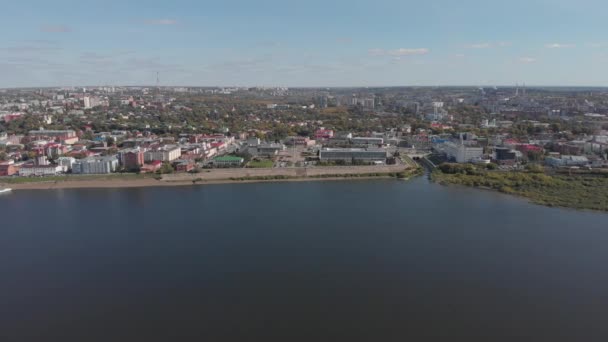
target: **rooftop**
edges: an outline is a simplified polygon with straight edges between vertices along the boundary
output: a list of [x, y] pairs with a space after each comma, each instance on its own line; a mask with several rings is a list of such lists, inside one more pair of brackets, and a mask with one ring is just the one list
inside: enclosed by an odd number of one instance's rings
[[215, 161], [230, 162], [239, 162], [243, 160], [243, 158], [242, 157], [232, 156], [222, 156], [214, 158]]

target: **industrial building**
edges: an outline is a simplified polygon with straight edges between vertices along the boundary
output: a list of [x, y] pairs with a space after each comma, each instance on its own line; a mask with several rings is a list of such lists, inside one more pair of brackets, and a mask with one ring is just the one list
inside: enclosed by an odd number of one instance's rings
[[379, 137], [354, 137], [352, 138], [351, 139], [351, 143], [354, 145], [371, 145], [380, 146], [384, 144], [384, 139]]
[[319, 158], [321, 162], [334, 162], [341, 161], [348, 164], [360, 162], [363, 163], [386, 162], [388, 155], [387, 151], [385, 149], [359, 148], [324, 148], [319, 151]]
[[219, 157], [215, 157], [213, 161], [213, 165], [217, 167], [237, 167], [242, 165], [244, 161], [244, 158], [235, 156], [223, 156]]

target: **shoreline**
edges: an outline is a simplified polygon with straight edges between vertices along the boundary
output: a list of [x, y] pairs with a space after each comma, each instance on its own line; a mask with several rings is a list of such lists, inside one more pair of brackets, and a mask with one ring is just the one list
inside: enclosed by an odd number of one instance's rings
[[[603, 178], [592, 177], [585, 179], [585, 175], [572, 176], [573, 179], [566, 180], [561, 176], [552, 176], [544, 174], [534, 174], [522, 172], [498, 173], [480, 175], [448, 174], [437, 171], [431, 175], [431, 181], [441, 186], [454, 187], [463, 187], [485, 191], [489, 191], [510, 196], [524, 200], [531, 204], [552, 208], [557, 208], [585, 212], [608, 213], [608, 206], [605, 201], [606, 195], [603, 190], [608, 184]], [[587, 186], [586, 181], [595, 182], [591, 188]]]
[[132, 188], [163, 187], [175, 187], [215, 185], [226, 184], [241, 184], [264, 183], [332, 181], [365, 180], [382, 179], [408, 180], [416, 176], [412, 176], [400, 179], [388, 175], [384, 176], [346, 177], [310, 177], [279, 179], [257, 179], [235, 180], [228, 179], [220, 180], [206, 180], [194, 182], [190, 181], [166, 181], [153, 179], [121, 180], [76, 180], [49, 182], [37, 182], [14, 184], [0, 184], [0, 187], [10, 188], [14, 191], [25, 190], [53, 190], [76, 189], [109, 189]]
[[215, 169], [196, 174], [166, 174], [159, 177], [131, 174], [103, 176], [79, 177], [69, 177], [63, 178], [57, 177], [41, 178], [22, 181], [4, 181], [0, 178], [0, 188], [10, 188], [14, 190], [38, 190], [71, 189], [132, 188], [178, 186], [191, 186], [211, 184], [263, 183], [274, 182], [293, 182], [312, 181], [393, 178], [410, 178], [419, 174], [420, 169], [400, 166], [386, 166], [382, 167], [372, 166], [364, 166], [360, 167], [322, 167], [311, 169], [303, 168], [281, 169]]

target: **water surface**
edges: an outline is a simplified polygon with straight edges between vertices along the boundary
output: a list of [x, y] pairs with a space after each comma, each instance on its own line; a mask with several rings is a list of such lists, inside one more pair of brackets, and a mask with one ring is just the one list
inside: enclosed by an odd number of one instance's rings
[[1, 341], [189, 341], [353, 341], [457, 340], [480, 341], [592, 341], [608, 339], [608, 215], [537, 206], [520, 199], [485, 191], [438, 186], [419, 178], [410, 182], [392, 180], [211, 185], [198, 187], [81, 190], [19, 191], [0, 198], [0, 335]]

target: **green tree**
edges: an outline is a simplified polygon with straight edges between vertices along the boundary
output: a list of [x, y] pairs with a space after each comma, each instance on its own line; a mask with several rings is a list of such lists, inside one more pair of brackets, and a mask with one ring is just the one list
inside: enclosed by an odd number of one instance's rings
[[162, 174], [170, 174], [174, 172], [174, 169], [170, 163], [166, 162], [164, 162], [161, 167], [159, 171]]

